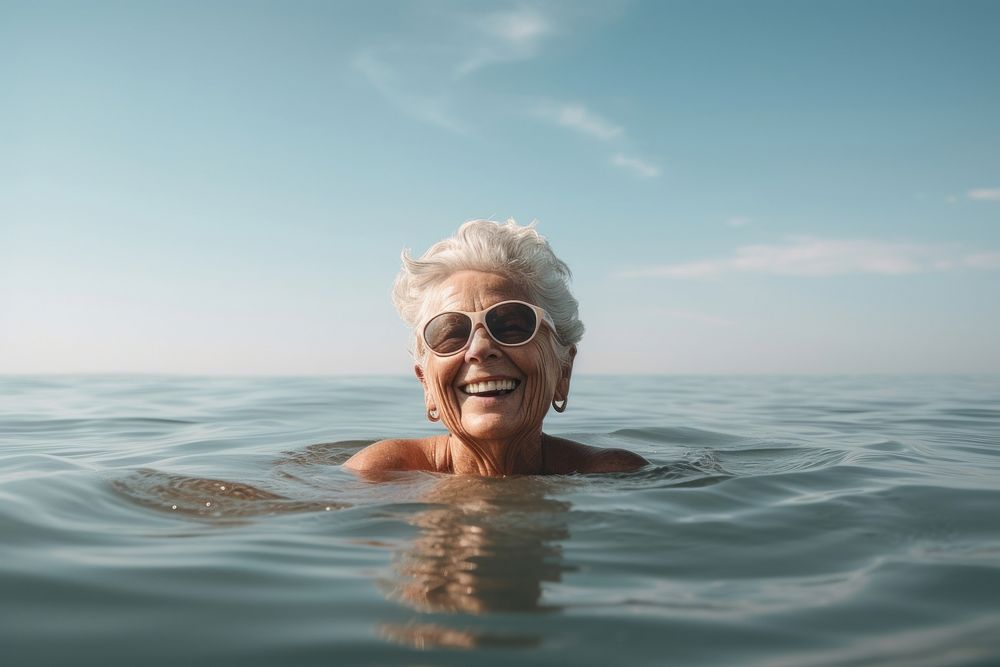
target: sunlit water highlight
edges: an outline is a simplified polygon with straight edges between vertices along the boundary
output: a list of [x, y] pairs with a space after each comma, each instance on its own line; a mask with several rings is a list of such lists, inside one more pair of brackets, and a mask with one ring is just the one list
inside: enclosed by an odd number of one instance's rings
[[548, 418], [547, 431], [596, 445], [626, 447], [645, 455], [653, 464], [635, 474], [487, 479], [408, 473], [365, 481], [338, 466], [359, 447], [381, 437], [425, 435], [439, 428], [424, 421], [419, 387], [409, 378], [284, 379], [4, 377], [0, 382], [0, 656], [3, 665], [70, 664], [408, 665], [412, 664], [881, 665], [1000, 665], [1000, 377], [581, 377], [575, 379], [568, 412]]

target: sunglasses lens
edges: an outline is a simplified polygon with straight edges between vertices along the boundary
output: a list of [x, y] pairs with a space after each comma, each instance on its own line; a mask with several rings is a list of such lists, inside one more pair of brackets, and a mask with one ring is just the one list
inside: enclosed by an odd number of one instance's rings
[[498, 342], [508, 345], [520, 345], [531, 339], [535, 332], [537, 327], [536, 315], [533, 309], [522, 303], [502, 303], [489, 310], [485, 316], [485, 323], [492, 335]]
[[445, 312], [435, 317], [427, 323], [424, 329], [424, 340], [428, 347], [437, 354], [452, 354], [462, 349], [468, 340], [471, 330], [471, 321], [469, 317], [463, 314], [454, 312]]

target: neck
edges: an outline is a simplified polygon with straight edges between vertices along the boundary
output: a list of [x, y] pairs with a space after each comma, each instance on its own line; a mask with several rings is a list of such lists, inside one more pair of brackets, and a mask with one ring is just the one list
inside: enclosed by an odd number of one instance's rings
[[483, 476], [500, 476], [544, 473], [543, 435], [540, 429], [530, 434], [506, 440], [484, 440], [465, 438], [450, 434], [447, 443], [447, 453], [450, 471], [456, 474], [477, 474]]

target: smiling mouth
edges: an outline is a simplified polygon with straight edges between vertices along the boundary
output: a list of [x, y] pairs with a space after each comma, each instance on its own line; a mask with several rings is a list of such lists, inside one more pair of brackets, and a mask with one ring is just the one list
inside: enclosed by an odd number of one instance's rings
[[492, 380], [490, 381], [470, 383], [460, 388], [463, 392], [469, 395], [479, 397], [493, 397], [507, 395], [514, 391], [520, 384], [520, 380]]

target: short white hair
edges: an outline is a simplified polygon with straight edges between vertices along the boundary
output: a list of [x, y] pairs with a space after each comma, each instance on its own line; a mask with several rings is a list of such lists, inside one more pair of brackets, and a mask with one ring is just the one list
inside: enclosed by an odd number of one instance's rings
[[546, 310], [555, 324], [556, 341], [562, 349], [562, 356], [583, 337], [584, 327], [578, 316], [578, 303], [569, 290], [571, 272], [568, 266], [555, 255], [546, 239], [534, 229], [534, 223], [523, 227], [511, 219], [505, 223], [483, 220], [472, 220], [464, 223], [455, 234], [434, 244], [418, 259], [413, 259], [408, 248], [402, 251], [402, 268], [395, 280], [392, 292], [392, 301], [404, 322], [414, 331], [413, 357], [420, 363], [426, 353], [416, 327], [429, 313], [425, 312], [429, 293], [456, 272], [470, 270], [498, 274], [512, 281], [525, 291], [527, 299]]

